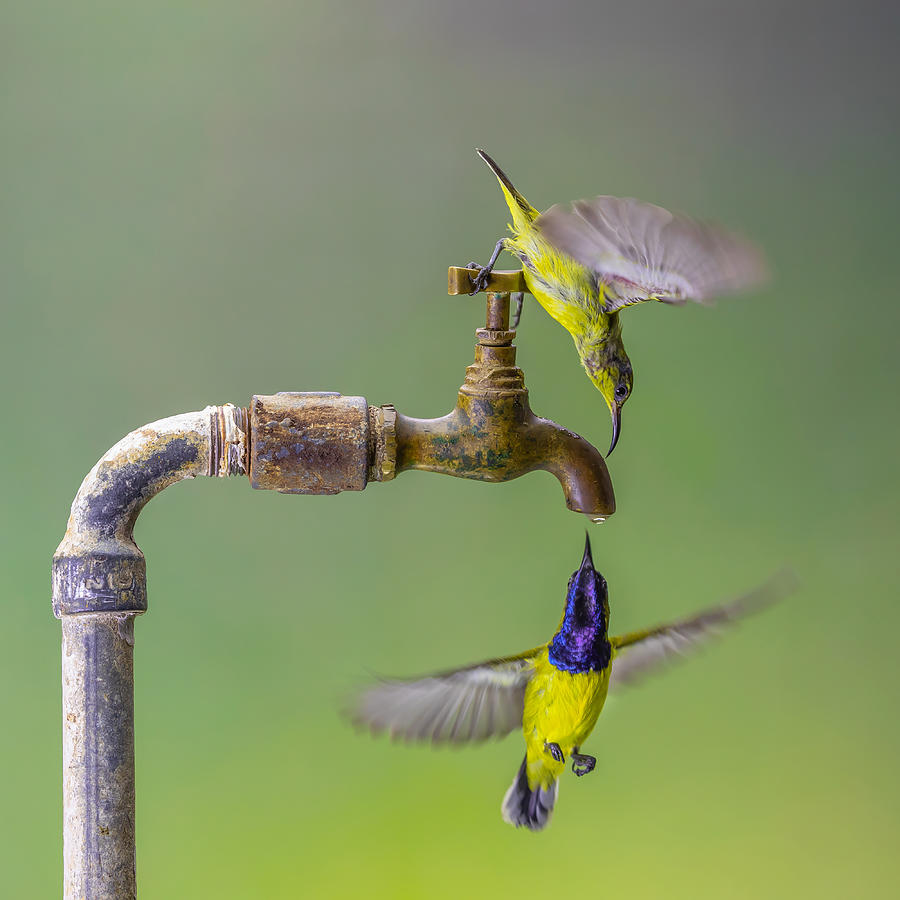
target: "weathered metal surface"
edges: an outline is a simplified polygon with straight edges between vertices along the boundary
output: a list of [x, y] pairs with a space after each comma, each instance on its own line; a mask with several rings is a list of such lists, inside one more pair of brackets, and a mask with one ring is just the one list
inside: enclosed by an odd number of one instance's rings
[[210, 463], [207, 475], [222, 477], [247, 474], [247, 469], [249, 462], [248, 448], [249, 436], [249, 414], [246, 408], [226, 404], [222, 407], [209, 407], [216, 412], [211, 415], [210, 428], [211, 444], [209, 457]]
[[368, 480], [373, 481], [390, 481], [396, 476], [396, 426], [397, 414], [393, 405], [387, 404], [380, 407], [369, 407], [370, 425], [369, 429], [370, 439]]
[[65, 535], [53, 558], [53, 611], [63, 622], [63, 735], [64, 897], [69, 898], [130, 898], [135, 896], [133, 681], [132, 658], [134, 617], [147, 609], [145, 561], [131, 533], [140, 510], [155, 494], [179, 480], [203, 475], [224, 476], [246, 472], [247, 411], [228, 405], [160, 420], [129, 434], [102, 457], [84, 480], [74, 500]]
[[479, 329], [476, 333], [481, 344], [499, 346], [511, 345], [516, 333], [509, 330], [509, 293], [488, 293], [486, 300], [486, 325], [484, 329]]
[[136, 896], [135, 847], [135, 788], [133, 684], [133, 615], [87, 614], [62, 618], [63, 775], [64, 813], [64, 898], [132, 898]]
[[[502, 293], [523, 292], [527, 291], [522, 270], [506, 271], [494, 270], [490, 273], [484, 291]], [[460, 267], [449, 267], [448, 272], [448, 294], [455, 295], [470, 294], [474, 288], [473, 276], [477, 274], [477, 270]]]
[[465, 380], [459, 391], [456, 407], [446, 416], [435, 419], [417, 419], [398, 414], [396, 426], [397, 470], [419, 469], [490, 482], [508, 481], [535, 470], [549, 470], [561, 483], [568, 508], [595, 517], [609, 517], [616, 509], [611, 480], [602, 454], [586, 440], [531, 411], [522, 371], [515, 366], [514, 332], [509, 332], [509, 294], [488, 294], [487, 328], [479, 330], [474, 364], [467, 369]]
[[197, 476], [243, 474], [246, 468], [246, 411], [227, 404], [154, 422], [127, 435], [104, 455], [85, 478], [73, 502], [65, 536], [53, 559], [53, 607], [55, 616], [87, 612], [141, 612], [147, 610], [144, 556], [133, 541], [132, 531], [139, 512], [154, 495], [176, 481]]
[[370, 467], [370, 452], [374, 452], [368, 406], [365, 398], [323, 393], [280, 393], [268, 396], [254, 396], [251, 402], [249, 419], [251, 440], [250, 473], [251, 486], [258, 489], [270, 489], [285, 493], [314, 494], [332, 494], [349, 490], [359, 491], [365, 488]]

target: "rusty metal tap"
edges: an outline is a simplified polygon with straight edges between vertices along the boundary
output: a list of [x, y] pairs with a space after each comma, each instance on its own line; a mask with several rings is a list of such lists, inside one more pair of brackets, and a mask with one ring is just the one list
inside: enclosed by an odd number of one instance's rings
[[[531, 410], [522, 370], [516, 366], [515, 331], [509, 330], [510, 291], [525, 290], [521, 272], [493, 272], [488, 283], [486, 326], [476, 332], [475, 362], [468, 368], [453, 411], [438, 419], [420, 419], [396, 414], [396, 472], [418, 469], [489, 482], [507, 481], [536, 470], [548, 470], [561, 482], [568, 508], [601, 520], [615, 511], [614, 492], [603, 455], [589, 442], [552, 421], [536, 416]], [[449, 272], [449, 294], [469, 293], [471, 270], [453, 267]]]

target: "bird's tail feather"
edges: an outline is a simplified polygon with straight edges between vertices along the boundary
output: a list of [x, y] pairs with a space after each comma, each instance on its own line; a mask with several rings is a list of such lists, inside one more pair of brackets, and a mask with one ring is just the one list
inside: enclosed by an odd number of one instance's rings
[[492, 158], [484, 151], [480, 149], [476, 151], [493, 172], [499, 181], [512, 216], [514, 226], [516, 231], [522, 231], [525, 227], [536, 219], [539, 213], [529, 203], [515, 188], [508, 177]]
[[516, 827], [525, 827], [533, 831], [541, 830], [548, 824], [558, 793], [558, 781], [554, 781], [549, 787], [538, 786], [533, 790], [529, 787], [527, 775], [527, 756], [523, 761], [513, 781], [504, 798], [502, 806], [502, 814], [504, 821]]

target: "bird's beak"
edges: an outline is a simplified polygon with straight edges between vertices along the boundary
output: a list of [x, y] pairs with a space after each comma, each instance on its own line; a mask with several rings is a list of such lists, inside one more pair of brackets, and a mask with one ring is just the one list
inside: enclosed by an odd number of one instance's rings
[[592, 560], [590, 538], [588, 533], [586, 531], [586, 539], [584, 552], [582, 561], [577, 574], [588, 570], [593, 571], [594, 569]]
[[621, 425], [621, 407], [614, 402], [611, 408], [611, 412], [613, 429], [611, 443], [607, 455], [607, 459], [615, 448], [620, 435]]

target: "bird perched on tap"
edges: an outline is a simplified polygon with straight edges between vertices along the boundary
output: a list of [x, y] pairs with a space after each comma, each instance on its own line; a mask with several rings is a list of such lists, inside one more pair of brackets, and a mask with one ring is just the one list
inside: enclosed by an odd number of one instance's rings
[[745, 239], [723, 228], [698, 222], [648, 203], [609, 196], [574, 202], [570, 207], [556, 205], [541, 214], [531, 206], [487, 152], [477, 151], [498, 179], [512, 217], [511, 236], [499, 240], [487, 265], [477, 267], [472, 293], [482, 290], [502, 249], [519, 258], [527, 288], [550, 315], [571, 333], [582, 365], [608, 405], [612, 419], [612, 435], [608, 456], [617, 444], [621, 429], [621, 411], [633, 389], [633, 368], [622, 342], [621, 310], [647, 300], [679, 305], [691, 300], [703, 303], [723, 294], [747, 288], [763, 280], [766, 270], [760, 252]]
[[636, 681], [671, 660], [684, 655], [737, 622], [783, 597], [792, 587], [791, 577], [783, 574], [743, 596], [683, 620], [614, 637], [608, 634], [610, 612], [607, 582], [594, 566], [588, 537], [581, 564], [568, 581], [562, 620], [550, 641], [526, 652], [412, 680], [383, 680], [360, 691], [349, 713], [356, 723], [397, 738], [453, 744], [481, 741], [522, 730], [526, 754], [502, 803], [502, 818], [511, 825], [537, 831], [547, 826], [558, 795], [558, 781], [569, 760], [577, 777], [593, 772], [598, 760], [583, 751], [605, 704], [608, 691]]

